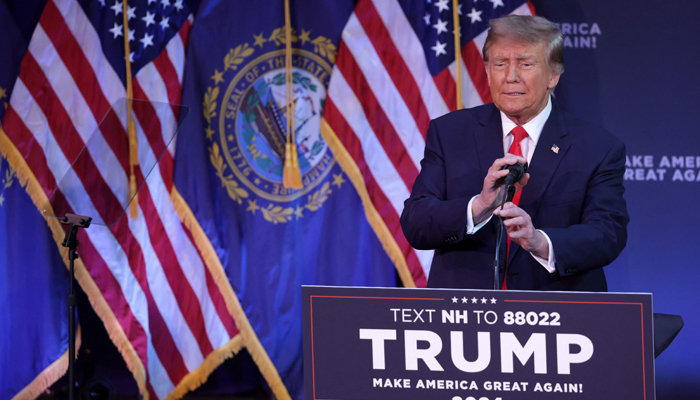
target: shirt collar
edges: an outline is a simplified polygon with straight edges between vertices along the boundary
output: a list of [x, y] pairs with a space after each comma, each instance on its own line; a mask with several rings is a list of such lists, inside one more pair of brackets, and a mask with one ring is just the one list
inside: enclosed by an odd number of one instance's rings
[[[552, 107], [550, 95], [546, 106], [540, 113], [531, 120], [525, 124], [523, 126], [531, 139], [537, 144], [539, 137], [548, 118], [551, 113]], [[504, 139], [517, 125], [511, 120], [500, 110], [503, 133]]]

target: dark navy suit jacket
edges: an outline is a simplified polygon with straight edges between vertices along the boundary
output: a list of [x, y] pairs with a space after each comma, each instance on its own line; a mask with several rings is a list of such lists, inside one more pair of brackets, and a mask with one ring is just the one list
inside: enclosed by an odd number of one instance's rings
[[[551, 113], [543, 129], [530, 164], [530, 179], [523, 191], [519, 206], [531, 216], [534, 227], [547, 233], [553, 245], [556, 262], [556, 272], [551, 274], [526, 251], [512, 242], [506, 277], [508, 289], [606, 291], [607, 285], [603, 269], [619, 255], [626, 243], [629, 219], [624, 198], [625, 145], [606, 131], [563, 112], [553, 105]], [[498, 218], [494, 218], [473, 235], [466, 235], [468, 201], [481, 191], [485, 175], [495, 159], [503, 157], [503, 138], [500, 112], [492, 103], [474, 108], [456, 111], [431, 121], [427, 135], [425, 153], [420, 173], [405, 204], [401, 219], [403, 231], [410, 244], [417, 249], [436, 249], [428, 282], [428, 287], [493, 289], [493, 264]], [[501, 261], [505, 263], [505, 238], [501, 250]], [[558, 154], [551, 150], [555, 144], [559, 149]]]

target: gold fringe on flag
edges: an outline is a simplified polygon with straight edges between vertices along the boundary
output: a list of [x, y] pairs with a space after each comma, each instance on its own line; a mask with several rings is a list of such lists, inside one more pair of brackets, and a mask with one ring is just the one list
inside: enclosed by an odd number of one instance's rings
[[299, 164], [294, 129], [294, 109], [293, 82], [292, 63], [291, 26], [290, 7], [289, 0], [285, 0], [285, 29], [286, 83], [286, 117], [287, 121], [286, 132], [285, 159], [285, 163], [283, 171], [283, 184], [286, 188], [301, 189], [303, 186]]
[[[233, 318], [240, 333], [234, 338], [238, 342], [244, 345], [270, 387], [276, 399], [281, 400], [292, 400], [277, 370], [253, 329], [227, 277], [220, 260], [213, 246], [188, 205], [173, 185], [171, 192], [171, 201], [181, 221], [190, 232], [206, 266], [223, 297], [229, 313]], [[232, 348], [237, 352], [239, 348]]]
[[[26, 386], [14, 396], [11, 400], [32, 400], [37, 398], [53, 385], [57, 381], [66, 374], [68, 367], [68, 350], [66, 350], [60, 358], [56, 360], [40, 373]], [[76, 334], [76, 350], [80, 348], [81, 344], [81, 327], [78, 323]], [[76, 352], [76, 360], [77, 358], [77, 350]]]
[[129, 145], [129, 157], [130, 173], [129, 184], [130, 216], [133, 219], [138, 218], [138, 203], [136, 179], [134, 169], [138, 164], [138, 147], [134, 123], [132, 113], [132, 106], [133, 92], [131, 68], [128, 20], [127, 0], [123, 0], [123, 23], [125, 50], [126, 72], [127, 96], [127, 126]]
[[463, 108], [462, 81], [461, 60], [462, 62], [461, 53], [461, 48], [460, 25], [458, 5], [458, 0], [452, 0], [453, 8], [453, 18], [455, 51], [456, 73], [456, 109], [458, 110]]

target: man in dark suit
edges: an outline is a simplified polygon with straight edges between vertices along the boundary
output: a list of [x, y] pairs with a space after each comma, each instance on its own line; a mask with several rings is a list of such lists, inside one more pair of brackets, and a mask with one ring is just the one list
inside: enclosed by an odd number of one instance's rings
[[[493, 264], [497, 230], [502, 218], [509, 240], [501, 247], [500, 284], [502, 289], [607, 291], [607, 285], [602, 268], [612, 262], [626, 245], [628, 217], [623, 192], [625, 145], [605, 130], [582, 121], [558, 109], [552, 102], [551, 95], [564, 68], [562, 34], [555, 25], [541, 17], [510, 16], [493, 20], [483, 51], [485, 66], [494, 103], [470, 109], [458, 110], [430, 122], [422, 168], [400, 218], [405, 236], [416, 249], [436, 249], [428, 282], [428, 287], [493, 289], [494, 281]], [[503, 166], [529, 162], [529, 171], [516, 186], [519, 193], [500, 209], [506, 171]]]

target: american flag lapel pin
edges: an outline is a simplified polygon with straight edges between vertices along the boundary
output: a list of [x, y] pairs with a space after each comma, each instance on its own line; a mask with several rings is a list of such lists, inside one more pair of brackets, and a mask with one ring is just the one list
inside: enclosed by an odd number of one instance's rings
[[560, 149], [556, 144], [553, 144], [551, 148], [552, 151], [556, 154], [558, 154]]

